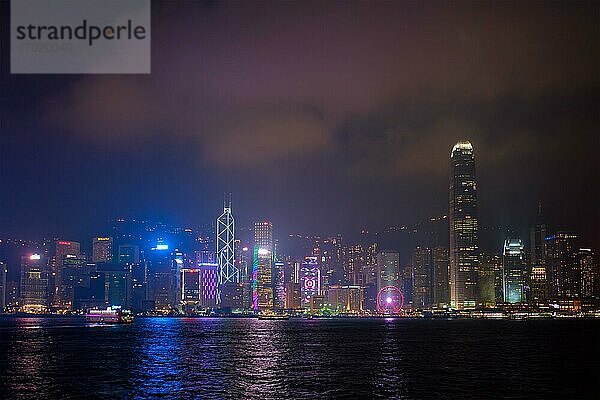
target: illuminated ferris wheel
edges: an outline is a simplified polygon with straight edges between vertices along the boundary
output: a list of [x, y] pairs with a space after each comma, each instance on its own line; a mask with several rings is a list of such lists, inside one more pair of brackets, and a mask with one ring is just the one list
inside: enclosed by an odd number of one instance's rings
[[399, 314], [402, 309], [404, 302], [404, 297], [401, 291], [395, 286], [386, 286], [379, 290], [376, 301], [377, 303], [377, 308], [378, 312], [385, 314]]

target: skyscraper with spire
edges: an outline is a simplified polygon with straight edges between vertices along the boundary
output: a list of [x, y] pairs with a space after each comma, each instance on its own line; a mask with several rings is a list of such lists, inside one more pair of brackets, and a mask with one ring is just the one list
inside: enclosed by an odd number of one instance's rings
[[473, 307], [477, 305], [478, 281], [478, 254], [479, 250], [478, 235], [477, 191], [475, 173], [475, 161], [473, 147], [469, 141], [460, 141], [454, 145], [451, 154], [451, 170], [449, 194], [450, 259], [450, 288], [451, 306], [459, 309]]
[[533, 302], [544, 301], [547, 299], [548, 291], [546, 258], [546, 244], [545, 240], [547, 231], [547, 227], [543, 215], [541, 202], [538, 206], [537, 218], [535, 227], [531, 228], [530, 235], [530, 258], [531, 262], [529, 276], [531, 291], [530, 297]]
[[231, 203], [231, 194], [226, 194], [224, 200], [224, 209], [222, 214], [217, 218], [216, 225], [216, 250], [218, 265], [218, 281], [217, 302], [221, 303], [221, 294], [223, 287], [230, 283], [235, 284], [239, 282], [239, 270], [235, 264], [234, 259], [235, 226]]

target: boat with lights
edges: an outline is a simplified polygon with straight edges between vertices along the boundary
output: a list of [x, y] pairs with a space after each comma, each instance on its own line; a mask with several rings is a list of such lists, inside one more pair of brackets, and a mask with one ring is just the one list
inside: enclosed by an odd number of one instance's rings
[[119, 307], [113, 307], [108, 307], [105, 309], [96, 308], [90, 309], [88, 313], [87, 312], [85, 316], [87, 322], [94, 323], [121, 324], [125, 324], [132, 323], [134, 318], [133, 314], [130, 310], [126, 310]]

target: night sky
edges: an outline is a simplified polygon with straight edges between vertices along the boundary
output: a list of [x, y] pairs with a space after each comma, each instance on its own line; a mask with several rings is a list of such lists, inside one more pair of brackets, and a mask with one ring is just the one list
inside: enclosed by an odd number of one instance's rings
[[279, 233], [354, 234], [364, 226], [375, 229], [396, 224], [408, 224], [448, 212], [449, 154], [454, 142], [466, 138], [475, 145], [482, 226], [507, 226], [523, 233], [534, 222], [537, 202], [542, 199], [550, 226], [581, 232], [589, 243], [600, 244], [600, 162], [600, 3], [546, 3], [340, 2], [182, 2], [152, 3], [152, 75], [9, 75], [9, 3], [0, 2], [0, 234], [26, 238], [57, 234], [74, 239], [93, 235], [114, 216], [154, 217], [189, 227], [210, 222], [221, 212], [223, 191], [233, 192], [234, 213], [241, 226], [263, 218], [271, 219]]

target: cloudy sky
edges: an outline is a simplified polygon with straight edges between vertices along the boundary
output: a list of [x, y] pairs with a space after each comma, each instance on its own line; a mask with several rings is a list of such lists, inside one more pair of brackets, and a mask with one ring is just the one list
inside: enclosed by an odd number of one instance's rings
[[542, 200], [552, 226], [580, 231], [591, 241], [599, 244], [600, 44], [599, 3], [524, 2], [196, 2], [152, 3], [152, 73], [148, 75], [9, 75], [9, 2], [1, 2], [0, 141], [0, 232], [20, 235], [57, 233], [65, 235], [90, 234], [113, 215], [155, 216], [188, 226], [210, 222], [220, 211], [223, 191], [233, 192], [235, 214], [242, 225], [260, 218], [271, 218], [282, 233], [352, 233], [364, 226], [375, 227], [415, 222], [447, 211], [450, 148], [457, 140], [468, 139], [475, 145], [482, 225], [510, 227], [521, 233], [534, 220], [537, 201]]

